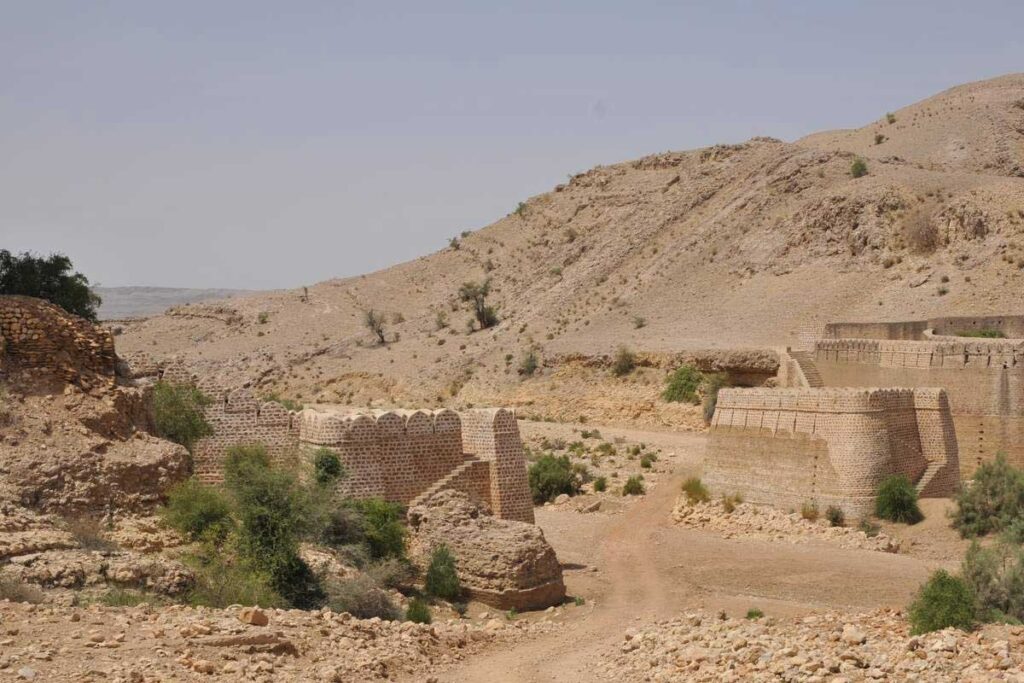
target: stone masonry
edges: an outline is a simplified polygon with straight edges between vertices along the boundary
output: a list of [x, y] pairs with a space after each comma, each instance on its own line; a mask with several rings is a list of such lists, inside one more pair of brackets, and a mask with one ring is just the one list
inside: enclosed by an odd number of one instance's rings
[[248, 388], [229, 390], [191, 376], [181, 365], [171, 365], [160, 374], [165, 381], [194, 384], [213, 401], [204, 411], [214, 434], [197, 442], [193, 455], [195, 476], [210, 483], [222, 480], [225, 453], [233, 445], [263, 443], [272, 460], [287, 467], [309, 457], [317, 448], [327, 448], [338, 454], [348, 475], [338, 483], [338, 494], [360, 498], [379, 497], [411, 507], [441, 490], [457, 490], [490, 509], [497, 518], [533, 523], [534, 518], [522, 444], [514, 414], [506, 409], [478, 409], [457, 413], [448, 409], [436, 410], [353, 412], [306, 410], [291, 413], [275, 402], [260, 402]]
[[716, 494], [741, 494], [746, 501], [796, 509], [812, 501], [822, 508], [835, 504], [853, 518], [871, 513], [879, 483], [890, 474], [903, 474], [916, 484], [922, 496], [951, 496], [959, 484], [958, 450], [948, 401], [942, 389], [870, 389], [804, 388], [796, 389], [721, 389], [712, 423], [703, 479]]

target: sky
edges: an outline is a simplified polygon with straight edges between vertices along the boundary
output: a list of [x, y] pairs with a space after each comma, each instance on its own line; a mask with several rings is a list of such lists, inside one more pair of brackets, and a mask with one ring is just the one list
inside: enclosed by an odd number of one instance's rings
[[278, 289], [367, 272], [439, 250], [451, 236], [488, 225], [531, 196], [548, 191], [572, 173], [657, 152], [686, 149], [768, 135], [789, 141], [819, 130], [862, 126], [888, 112], [958, 84], [1024, 70], [1024, 3], [1016, 0], [681, 2], [432, 2], [94, 1], [4, 0], [0, 2], [0, 250], [66, 253], [95, 284]]

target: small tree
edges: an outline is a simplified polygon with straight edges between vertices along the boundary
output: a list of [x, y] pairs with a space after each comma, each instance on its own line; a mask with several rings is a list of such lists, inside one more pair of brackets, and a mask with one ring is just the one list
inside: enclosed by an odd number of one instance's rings
[[486, 298], [490, 293], [490, 280], [486, 279], [482, 283], [468, 282], [463, 283], [459, 290], [460, 301], [471, 303], [476, 321], [480, 329], [486, 329], [492, 327], [498, 323], [498, 317], [496, 309], [486, 304]]
[[427, 593], [444, 600], [453, 601], [459, 598], [462, 592], [461, 585], [457, 573], [455, 559], [447, 546], [442, 544], [434, 548], [431, 554], [431, 559], [425, 575], [425, 588]]
[[1003, 531], [1024, 515], [1024, 472], [1010, 465], [1003, 453], [999, 453], [993, 461], [984, 463], [976, 470], [971, 486], [961, 488], [956, 497], [957, 507], [953, 515], [953, 525], [963, 537], [983, 536], [989, 533]]
[[377, 338], [381, 345], [386, 344], [384, 321], [384, 315], [378, 313], [371, 308], [366, 311], [364, 315], [364, 324]]
[[191, 386], [159, 381], [154, 385], [152, 397], [152, 410], [155, 427], [158, 435], [182, 445], [191, 452], [195, 444], [200, 439], [213, 433], [212, 429], [205, 419], [203, 409], [212, 402], [201, 391]]
[[74, 272], [71, 260], [63, 254], [55, 253], [47, 257], [35, 256], [28, 252], [15, 255], [7, 250], [0, 250], [0, 295], [22, 295], [45, 299], [69, 312], [95, 322], [101, 298], [90, 289], [88, 278], [79, 272]]
[[188, 479], [170, 490], [166, 506], [160, 510], [164, 521], [191, 541], [205, 540], [219, 546], [234, 527], [234, 521], [231, 515], [231, 501], [222, 490], [202, 484], [194, 479]]
[[875, 514], [880, 518], [907, 524], [916, 524], [924, 518], [917, 503], [917, 493], [914, 487], [905, 475], [892, 475], [883, 480], [878, 491], [875, 508]]

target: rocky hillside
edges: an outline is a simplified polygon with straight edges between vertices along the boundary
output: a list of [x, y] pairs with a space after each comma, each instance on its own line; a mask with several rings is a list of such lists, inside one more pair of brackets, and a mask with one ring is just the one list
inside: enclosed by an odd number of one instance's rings
[[[959, 87], [887, 115], [858, 130], [821, 133], [790, 143], [766, 138], [690, 151], [664, 153], [586, 171], [548, 193], [530, 198], [492, 225], [461, 237], [442, 251], [371, 274], [323, 282], [313, 287], [178, 307], [159, 317], [127, 325], [117, 344], [120, 352], [147, 352], [159, 358], [177, 355], [211, 372], [310, 402], [409, 404], [499, 401], [515, 393], [521, 406], [558, 389], [552, 367], [555, 356], [608, 354], [622, 343], [640, 351], [671, 353], [695, 348], [779, 346], [794, 342], [800, 330], [828, 320], [1020, 311], [1024, 264], [1024, 75], [1012, 75]], [[501, 323], [491, 330], [466, 333], [471, 311], [457, 296], [461, 282], [489, 280]], [[529, 348], [535, 348], [543, 364], [541, 377], [522, 382], [516, 368]], [[387, 345], [378, 345], [363, 323], [367, 309], [385, 313]], [[868, 173], [855, 178], [850, 166], [863, 158]], [[654, 378], [646, 395], [656, 396], [660, 379]]]

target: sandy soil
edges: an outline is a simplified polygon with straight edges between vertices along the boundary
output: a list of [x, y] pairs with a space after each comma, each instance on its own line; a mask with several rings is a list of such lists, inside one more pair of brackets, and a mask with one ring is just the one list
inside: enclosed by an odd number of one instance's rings
[[[769, 616], [797, 616], [837, 609], [857, 611], [886, 606], [903, 607], [933, 568], [957, 564], [957, 540], [942, 517], [945, 501], [926, 501], [927, 522], [915, 529], [896, 530], [904, 538], [915, 540], [913, 555], [841, 549], [823, 543], [799, 545], [738, 539], [727, 540], [710, 533], [679, 528], [671, 523], [670, 514], [682, 480], [698, 472], [706, 437], [698, 434], [628, 430], [601, 427], [602, 434], [657, 444], [666, 453], [674, 453], [671, 475], [620, 514], [582, 514], [566, 509], [538, 508], [536, 518], [564, 564], [569, 595], [585, 599], [583, 607], [564, 606], [556, 618], [562, 626], [552, 633], [508, 647], [494, 648], [446, 672], [438, 679], [445, 683], [563, 681], [591, 681], [591, 664], [621, 641], [623, 631], [630, 626], [676, 616], [689, 609], [723, 610], [733, 617], [756, 605]], [[527, 438], [538, 434], [569, 437], [571, 427], [554, 424], [524, 423], [522, 429]]]

